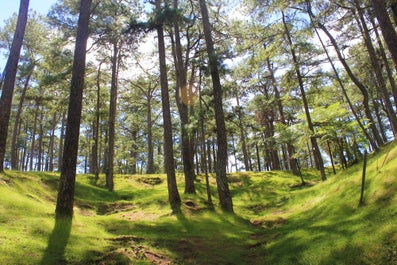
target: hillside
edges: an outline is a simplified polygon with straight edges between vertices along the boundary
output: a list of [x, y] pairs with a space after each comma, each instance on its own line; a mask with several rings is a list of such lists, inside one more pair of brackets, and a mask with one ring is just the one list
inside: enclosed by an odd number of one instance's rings
[[[206, 208], [204, 179], [200, 176], [196, 182], [198, 195], [183, 195], [183, 210], [181, 214], [172, 215], [167, 202], [165, 175], [117, 175], [115, 181], [115, 192], [111, 193], [103, 188], [103, 183], [94, 184], [91, 175], [79, 175], [77, 180], [75, 217], [71, 223], [54, 223], [54, 210], [59, 174], [49, 173], [29, 173], [9, 171], [0, 176], [0, 264], [310, 264], [397, 264], [397, 148], [396, 143], [385, 147], [381, 153], [369, 156], [363, 206], [359, 206], [362, 166], [361, 162], [335, 175], [329, 173], [327, 182], [318, 182], [319, 175], [313, 171], [304, 171], [304, 178], [309, 184], [301, 187], [299, 179], [285, 172], [235, 173], [229, 176], [234, 201], [235, 215], [222, 213], [217, 206], [215, 212]], [[181, 192], [183, 178], [180, 174], [179, 179]], [[217, 190], [211, 178], [214, 196]]]

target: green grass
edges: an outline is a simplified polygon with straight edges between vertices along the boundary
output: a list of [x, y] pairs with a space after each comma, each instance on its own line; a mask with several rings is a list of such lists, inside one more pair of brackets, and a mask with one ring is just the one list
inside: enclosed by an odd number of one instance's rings
[[[395, 144], [384, 147], [382, 152], [369, 156], [364, 204], [359, 206], [362, 164], [358, 164], [335, 175], [328, 174], [328, 180], [321, 183], [318, 172], [311, 170], [303, 170], [307, 185], [301, 187], [299, 178], [283, 171], [234, 173], [229, 176], [235, 214], [223, 213], [216, 204], [215, 210], [207, 209], [204, 176], [199, 176], [196, 182], [197, 195], [181, 195], [183, 200], [182, 213], [172, 214], [167, 201], [166, 177], [162, 175], [115, 175], [115, 192], [109, 192], [104, 188], [103, 177], [95, 184], [91, 175], [77, 175], [75, 200], [75, 216], [71, 222], [61, 221], [55, 223], [54, 214], [59, 175], [52, 173], [29, 173], [8, 171], [0, 176], [0, 264], [187, 264], [369, 264], [397, 264], [397, 157], [397, 148]], [[215, 179], [211, 175], [212, 194], [217, 205]], [[178, 175], [179, 190], [183, 192], [183, 175]]]

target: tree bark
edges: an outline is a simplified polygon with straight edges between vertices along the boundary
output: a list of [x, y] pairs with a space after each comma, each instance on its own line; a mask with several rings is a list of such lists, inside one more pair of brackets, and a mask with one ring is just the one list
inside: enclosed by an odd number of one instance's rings
[[226, 173], [227, 162], [228, 158], [227, 147], [227, 141], [225, 121], [223, 109], [222, 90], [219, 73], [217, 55], [216, 55], [212, 38], [211, 27], [209, 19], [208, 11], [205, 0], [199, 0], [205, 39], [206, 43], [206, 47], [209, 59], [209, 64], [212, 78], [216, 125], [217, 141], [218, 148], [216, 162], [216, 176], [217, 186], [220, 203], [222, 209], [229, 212], [233, 212], [233, 206], [231, 194], [229, 190]]
[[10, 53], [6, 65], [5, 73], [0, 101], [0, 173], [4, 171], [4, 164], [8, 131], [11, 109], [17, 70], [18, 63], [25, 33], [25, 30], [27, 22], [29, 5], [29, 0], [21, 0], [19, 9], [18, 18], [13, 40], [11, 47]]
[[396, 110], [397, 112], [397, 86], [393, 76], [393, 72], [392, 70], [383, 45], [378, 29], [377, 29], [374, 17], [370, 14], [370, 18], [372, 27], [374, 31], [376, 38], [380, 54], [382, 58], [383, 62], [391, 88], [392, 93]]
[[[298, 80], [303, 103], [309, 130], [310, 130], [311, 134], [315, 133], [313, 125], [307, 100], [301, 73], [299, 68], [299, 64], [297, 58], [288, 26], [286, 22], [284, 12], [282, 12], [282, 15], [284, 27], [287, 38], [289, 44], [292, 57], [294, 65], [294, 69], [296, 73]], [[314, 158], [316, 167], [320, 172], [322, 181], [325, 181], [327, 179], [326, 176], [323, 161], [320, 150], [318, 145], [317, 140], [314, 135], [311, 135], [310, 138], [311, 145]]]
[[12, 138], [11, 145], [11, 167], [14, 171], [18, 169], [18, 149], [17, 142], [18, 134], [20, 123], [20, 121], [23, 109], [23, 105], [26, 95], [27, 90], [29, 86], [30, 80], [35, 66], [34, 63], [33, 64], [29, 66], [29, 71], [26, 77], [26, 78], [22, 92], [20, 96], [18, 107], [15, 118], [15, 122], [14, 122]]
[[61, 172], [63, 156], [63, 152], [65, 133], [65, 127], [66, 115], [66, 111], [63, 111], [62, 114], [61, 118], [60, 135], [59, 143], [58, 158], [58, 171]]
[[[349, 77], [352, 81], [357, 87], [360, 91], [363, 97], [362, 103], [364, 108], [365, 115], [368, 120], [370, 128], [372, 132], [374, 141], [374, 150], [378, 150], [383, 143], [378, 130], [375, 125], [371, 110], [369, 104], [369, 96], [368, 92], [366, 88], [353, 73], [350, 68], [346, 61], [342, 55], [335, 39], [332, 35], [324, 25], [317, 21], [316, 22], [316, 26], [320, 28], [327, 36], [331, 42], [333, 46], [339, 60], [340, 61]], [[307, 0], [309, 14], [314, 21], [315, 16], [312, 11], [310, 7], [310, 0]]]
[[[172, 128], [172, 124], [170, 108], [169, 93], [168, 82], [165, 47], [163, 25], [158, 23], [157, 27], [158, 41], [159, 58], [160, 66], [160, 75], [162, 106], [163, 113], [164, 133], [164, 160], [167, 177], [167, 182], [169, 201], [171, 208], [174, 212], [180, 212], [181, 201], [176, 182], [175, 165], [173, 150]], [[161, 11], [161, 0], [157, 0], [155, 1], [157, 13]]]
[[87, 42], [89, 35], [89, 25], [91, 4], [92, 0], [81, 0], [80, 5], [80, 13], [78, 21], [77, 33], [72, 72], [72, 76], [67, 120], [65, 141], [62, 166], [58, 194], [56, 208], [56, 219], [60, 219], [65, 218], [70, 220], [73, 216], [73, 210], [76, 172], [78, 149], [82, 104], [84, 85]]
[[[277, 104], [282, 124], [287, 125], [287, 121], [284, 114], [284, 110], [281, 98], [280, 93], [274, 73], [274, 71], [269, 57], [266, 60], [268, 70], [269, 70], [270, 75], [275, 94], [275, 97], [277, 101]], [[294, 147], [291, 142], [287, 142], [288, 160], [289, 164], [293, 174], [297, 176], [301, 175], [298, 167], [297, 160], [294, 156], [295, 152], [295, 151]]]
[[240, 106], [240, 105], [238, 93], [237, 91], [235, 96], [236, 100], [237, 111], [238, 121], [238, 125], [240, 133], [241, 149], [242, 149], [244, 165], [246, 171], [249, 171], [250, 167], [249, 166], [249, 156], [247, 151], [247, 147], [246, 140], [245, 130], [242, 118], [242, 109]]
[[113, 177], [114, 171], [115, 135], [115, 127], [117, 107], [118, 79], [119, 55], [119, 49], [117, 41], [113, 45], [112, 68], [112, 76], [110, 94], [109, 119], [108, 123], [109, 127], [108, 138], [108, 144], [107, 151], [108, 157], [106, 167], [106, 186], [109, 191], [113, 191], [114, 187], [114, 182]]
[[51, 127], [51, 133], [49, 147], [49, 153], [48, 170], [51, 172], [55, 171], [54, 170], [54, 152], [55, 136], [55, 132], [57, 125], [57, 115], [55, 111], [53, 114], [53, 115]]
[[95, 175], [95, 181], [99, 180], [99, 161], [98, 157], [99, 145], [99, 135], [100, 117], [101, 95], [101, 70], [102, 62], [101, 62], [98, 67], [96, 82], [96, 89], [97, 87], [96, 96], [95, 118], [95, 120], [93, 126], [93, 140], [94, 142], [91, 148], [91, 154], [90, 173]]
[[[151, 98], [152, 100], [151, 93], [151, 87], [149, 87], [149, 90], [147, 94], [147, 139], [148, 155], [147, 168], [146, 172], [147, 174], [151, 174], [155, 173], [154, 162], [154, 155], [153, 136], [153, 132], [152, 128], [153, 126], [152, 115], [152, 111]], [[148, 85], [151, 86], [151, 84]]]
[[396, 71], [397, 69], [397, 34], [390, 19], [389, 15], [387, 11], [386, 4], [384, 0], [371, 0], [372, 5], [376, 16], [380, 26], [382, 33], [383, 36], [387, 46], [391, 54], [392, 59], [395, 65]]
[[[194, 181], [195, 177], [194, 164], [194, 153], [192, 147], [192, 137], [187, 128], [189, 124], [189, 106], [191, 103], [191, 96], [188, 91], [187, 76], [187, 70], [185, 67], [185, 60], [188, 61], [188, 58], [183, 59], [180, 32], [179, 21], [175, 21], [174, 24], [174, 50], [173, 48], [176, 74], [176, 91], [175, 96], [178, 109], [180, 115], [181, 129], [181, 149], [184, 173], [185, 177], [185, 193], [195, 193], [195, 188]], [[173, 1], [175, 11], [178, 9], [178, 0]]]
[[36, 101], [36, 104], [34, 112], [34, 117], [33, 128], [30, 153], [29, 162], [29, 171], [33, 171], [34, 169], [34, 161], [36, 145], [36, 141], [37, 125], [37, 118], [39, 110], [38, 104]]
[[[335, 74], [337, 80], [342, 90], [342, 92], [347, 101], [350, 108], [352, 112], [354, 117], [363, 133], [373, 149], [377, 150], [378, 147], [376, 143], [373, 138], [369, 134], [362, 123], [359, 116], [358, 116], [350, 99], [348, 95], [344, 85], [334, 64], [331, 58], [321, 37], [315, 25], [314, 29], [323, 49], [332, 68]], [[311, 11], [310, 3], [311, 2], [307, 1], [308, 10], [311, 22], [314, 25], [313, 17], [313, 13]]]
[[355, 4], [361, 24], [362, 32], [367, 49], [369, 56], [375, 75], [378, 87], [378, 90], [380, 90], [385, 106], [385, 108], [392, 130], [395, 136], [397, 132], [397, 118], [393, 108], [383, 75], [382, 70], [377, 57], [374, 46], [373, 46], [368, 27], [367, 27], [365, 19], [359, 1], [355, 0]]

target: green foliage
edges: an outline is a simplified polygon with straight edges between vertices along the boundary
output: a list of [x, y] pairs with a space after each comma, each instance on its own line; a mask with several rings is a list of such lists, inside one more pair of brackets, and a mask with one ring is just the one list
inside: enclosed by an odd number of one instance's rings
[[[115, 175], [115, 192], [108, 192], [104, 187], [103, 175], [96, 184], [92, 175], [78, 175], [75, 198], [75, 216], [71, 222], [65, 220], [55, 223], [53, 214], [59, 175], [46, 173], [26, 173], [10, 171], [0, 175], [0, 242], [0, 264], [148, 264], [164, 262], [182, 264], [394, 264], [397, 260], [397, 212], [395, 208], [397, 183], [395, 176], [397, 172], [397, 147], [395, 143], [385, 147], [381, 153], [371, 155], [368, 162], [365, 196], [365, 205], [359, 206], [362, 164], [358, 164], [329, 178], [327, 182], [319, 182], [316, 171], [303, 171], [307, 185], [302, 186], [299, 179], [284, 171], [233, 173], [229, 177], [236, 215], [207, 209], [204, 176], [197, 176], [197, 194], [184, 195], [182, 213], [172, 215], [167, 202], [166, 175]], [[213, 197], [216, 193], [214, 176], [210, 176]], [[183, 185], [183, 175], [177, 175], [177, 182]]]

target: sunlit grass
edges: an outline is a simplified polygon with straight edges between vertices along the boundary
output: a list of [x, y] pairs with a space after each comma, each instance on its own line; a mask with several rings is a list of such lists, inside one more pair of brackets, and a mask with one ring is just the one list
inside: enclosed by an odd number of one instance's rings
[[211, 191], [216, 210], [208, 209], [204, 176], [198, 176], [196, 183], [197, 194], [183, 194], [183, 175], [178, 175], [178, 185], [183, 204], [181, 213], [173, 215], [167, 201], [166, 175], [115, 175], [115, 192], [106, 191], [103, 175], [96, 183], [92, 175], [77, 175], [75, 202], [75, 216], [71, 223], [55, 222], [54, 214], [59, 175], [54, 173], [28, 173], [9, 171], [0, 176], [0, 264], [147, 264], [172, 262], [182, 264], [389, 264], [397, 264], [397, 195], [397, 149], [394, 144], [384, 147], [382, 153], [369, 156], [364, 204], [359, 207], [362, 167], [361, 162], [335, 175], [329, 173], [327, 181], [321, 182], [318, 172], [311, 170], [302, 170], [307, 185], [301, 186], [301, 179], [284, 171], [236, 173], [229, 175], [235, 214], [224, 213], [219, 208], [214, 176], [210, 175]]

